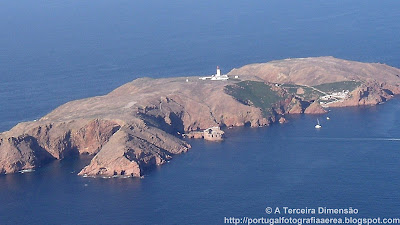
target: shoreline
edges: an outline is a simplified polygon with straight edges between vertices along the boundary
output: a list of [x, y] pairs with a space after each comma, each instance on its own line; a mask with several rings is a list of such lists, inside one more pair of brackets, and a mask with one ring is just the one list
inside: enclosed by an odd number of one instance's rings
[[[329, 96], [342, 97], [344, 102], [333, 102], [331, 107], [346, 107], [381, 104], [400, 94], [400, 70], [380, 64], [361, 63], [326, 57], [312, 58], [280, 60], [262, 64], [247, 65], [223, 75], [219, 72], [207, 80], [202, 80], [197, 77], [183, 77], [154, 79], [148, 78], [139, 78], [118, 88], [106, 95], [72, 101], [62, 105], [40, 119], [35, 121], [20, 123], [8, 131], [0, 133], [0, 174], [14, 173], [20, 171], [26, 171], [46, 165], [48, 161], [65, 159], [72, 156], [85, 154], [93, 156], [89, 164], [78, 174], [82, 176], [109, 177], [141, 177], [145, 171], [170, 161], [174, 156], [188, 151], [192, 147], [181, 136], [193, 132], [198, 132], [197, 137], [217, 141], [221, 140], [224, 131], [210, 130], [207, 134], [201, 131], [212, 128], [249, 126], [254, 127], [270, 126], [275, 123], [285, 123], [289, 114], [322, 114], [328, 112], [319, 103]], [[348, 71], [355, 71], [350, 75]]]

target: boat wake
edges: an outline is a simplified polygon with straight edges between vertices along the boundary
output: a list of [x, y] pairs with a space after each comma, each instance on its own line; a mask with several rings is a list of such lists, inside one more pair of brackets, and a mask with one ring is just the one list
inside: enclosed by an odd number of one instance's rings
[[316, 140], [333, 141], [400, 141], [400, 138], [343, 138], [325, 137], [294, 137], [294, 139], [303, 140]]

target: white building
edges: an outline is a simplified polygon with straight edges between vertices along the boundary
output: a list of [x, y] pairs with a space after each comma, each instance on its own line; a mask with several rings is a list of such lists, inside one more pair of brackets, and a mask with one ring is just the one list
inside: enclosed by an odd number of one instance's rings
[[205, 140], [214, 141], [219, 141], [223, 139], [224, 131], [221, 130], [220, 127], [216, 126], [218, 127], [212, 127], [207, 129], [203, 131], [203, 136]]
[[230, 78], [226, 75], [221, 75], [221, 69], [220, 71], [219, 66], [217, 66], [217, 69], [216, 74], [208, 77], [201, 77], [198, 79], [205, 80], [209, 79], [212, 80], [227, 80]]
[[344, 90], [341, 92], [334, 92], [330, 94], [320, 97], [321, 100], [325, 100], [338, 99], [345, 99], [349, 97], [349, 92], [350, 94], [349, 90]]

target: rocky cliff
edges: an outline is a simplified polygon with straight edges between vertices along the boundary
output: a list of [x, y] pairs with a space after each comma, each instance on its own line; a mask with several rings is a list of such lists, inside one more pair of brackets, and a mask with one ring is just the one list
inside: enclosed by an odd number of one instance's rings
[[[369, 104], [376, 104], [391, 98], [395, 94], [400, 93], [400, 70], [395, 68], [380, 64], [370, 64], [346, 61], [329, 57], [283, 60], [262, 64], [255, 64], [232, 70], [229, 75], [238, 75], [240, 80], [230, 79], [226, 81], [208, 81], [200, 80], [196, 77], [186, 78], [173, 78], [159, 79], [141, 78], [126, 84], [106, 95], [69, 102], [61, 106], [37, 121], [20, 123], [9, 131], [0, 134], [0, 174], [12, 173], [25, 169], [31, 169], [42, 166], [51, 160], [63, 159], [72, 155], [86, 154], [93, 155], [93, 160], [78, 174], [85, 176], [140, 176], [148, 169], [165, 163], [176, 155], [187, 151], [191, 147], [181, 138], [182, 134], [217, 126], [265, 126], [278, 121], [284, 122], [284, 115], [298, 113], [324, 113], [325, 111], [318, 102], [318, 93], [310, 86], [332, 82], [354, 80], [360, 81], [360, 85], [352, 91], [350, 97], [344, 101], [330, 104], [333, 106], [347, 106]], [[302, 87], [279, 85], [283, 83], [303, 86]]]

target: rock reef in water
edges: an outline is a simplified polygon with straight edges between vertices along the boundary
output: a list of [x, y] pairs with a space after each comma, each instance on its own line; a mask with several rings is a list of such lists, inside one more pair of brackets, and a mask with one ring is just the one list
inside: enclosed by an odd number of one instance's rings
[[232, 77], [239, 76], [241, 81], [233, 79], [226, 81], [204, 81], [192, 76], [187, 82], [185, 77], [159, 79], [141, 78], [126, 84], [106, 95], [69, 102], [61, 106], [37, 121], [20, 123], [9, 131], [0, 134], [0, 173], [14, 173], [21, 170], [37, 168], [52, 160], [66, 158], [73, 155], [86, 154], [94, 156], [89, 165], [82, 169], [79, 174], [85, 176], [141, 176], [148, 169], [165, 163], [178, 154], [186, 152], [190, 147], [180, 135], [217, 126], [227, 127], [249, 125], [253, 127], [266, 126], [274, 122], [285, 122], [284, 115], [302, 113], [324, 113], [325, 109], [319, 104], [319, 96], [327, 93], [318, 89], [321, 84], [332, 83], [324, 87], [341, 87], [349, 84], [340, 82], [351, 81], [357, 84], [347, 97], [339, 101], [330, 102], [329, 107], [337, 107], [379, 104], [400, 93], [400, 70], [383, 64], [354, 62], [327, 57], [281, 60], [267, 63], [249, 65], [231, 71], [228, 75]]

